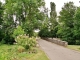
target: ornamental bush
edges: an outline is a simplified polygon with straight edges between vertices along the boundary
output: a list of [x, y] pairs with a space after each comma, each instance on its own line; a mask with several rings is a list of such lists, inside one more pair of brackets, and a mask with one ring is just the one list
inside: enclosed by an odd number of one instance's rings
[[18, 28], [14, 29], [13, 36], [15, 38], [20, 35], [23, 35], [25, 33], [21, 26], [17, 26], [17, 27]]
[[31, 47], [35, 47], [36, 45], [36, 39], [33, 37], [29, 37], [25, 35], [20, 35], [18, 36], [17, 36], [15, 40], [17, 43], [17, 44], [22, 46], [26, 49], [30, 49]]

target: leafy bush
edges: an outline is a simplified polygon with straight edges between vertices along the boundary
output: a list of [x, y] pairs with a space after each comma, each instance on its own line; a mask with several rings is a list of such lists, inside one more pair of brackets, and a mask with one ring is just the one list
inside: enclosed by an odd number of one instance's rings
[[36, 46], [36, 39], [33, 37], [31, 38], [25, 35], [19, 35], [19, 37], [18, 35], [16, 39], [15, 39], [18, 45], [20, 45], [27, 49], [31, 49], [29, 48]]
[[0, 29], [0, 41], [2, 41], [3, 37], [4, 39], [3, 31], [4, 30]]
[[17, 50], [18, 50], [19, 53], [21, 53], [25, 51], [25, 48], [23, 46], [19, 46]]
[[67, 41], [69, 45], [73, 45], [76, 44], [75, 37], [74, 39], [73, 29], [72, 29], [69, 27], [64, 27], [63, 29], [63, 26], [58, 26], [58, 28], [57, 35], [59, 39], [60, 37], [63, 41]]
[[49, 28], [44, 28], [41, 30], [40, 31], [38, 35], [41, 37], [50, 37], [51, 35], [49, 30], [47, 29]]
[[48, 28], [44, 28], [41, 30], [40, 31], [38, 35], [41, 37], [51, 37], [49, 38], [57, 37], [57, 34], [56, 34], [58, 30], [58, 29], [57, 25], [54, 29], [49, 31], [49, 29]]
[[14, 30], [13, 35], [13, 37], [16, 38], [17, 36], [25, 34], [24, 33], [24, 31], [21, 26], [19, 26]]
[[1, 42], [1, 43], [6, 44], [13, 44], [15, 41], [13, 37], [9, 35], [6, 35]]
[[58, 26], [54, 27], [54, 29], [50, 31], [50, 34], [52, 38], [55, 37], [56, 39], [57, 35], [58, 27], [56, 27]]
[[76, 40], [76, 45], [80, 45], [80, 40]]
[[12, 36], [14, 29], [14, 28], [4, 25], [3, 26], [0, 30], [0, 42], [3, 44], [13, 44], [14, 42], [15, 41], [13, 36]]

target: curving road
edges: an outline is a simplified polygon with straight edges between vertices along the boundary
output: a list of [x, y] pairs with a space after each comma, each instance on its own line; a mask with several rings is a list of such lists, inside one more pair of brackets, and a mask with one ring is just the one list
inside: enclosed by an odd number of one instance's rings
[[50, 59], [51, 60], [80, 60], [80, 52], [79, 52], [72, 50], [66, 48], [55, 44], [44, 40], [39, 39], [41, 40], [38, 40], [38, 42], [43, 51], [45, 52]]

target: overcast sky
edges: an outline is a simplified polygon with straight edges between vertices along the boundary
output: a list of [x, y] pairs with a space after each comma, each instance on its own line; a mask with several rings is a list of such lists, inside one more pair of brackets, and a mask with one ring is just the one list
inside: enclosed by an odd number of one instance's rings
[[0, 0], [0, 1], [4, 3], [4, 0]]
[[80, 3], [79, 2], [80, 0], [49, 0], [45, 0], [46, 4], [46, 7], [48, 7], [50, 11], [50, 2], [54, 2], [56, 5], [56, 11], [59, 12], [63, 6], [64, 4], [65, 3], [71, 1], [75, 2], [74, 3], [74, 5], [79, 6], [80, 6]]

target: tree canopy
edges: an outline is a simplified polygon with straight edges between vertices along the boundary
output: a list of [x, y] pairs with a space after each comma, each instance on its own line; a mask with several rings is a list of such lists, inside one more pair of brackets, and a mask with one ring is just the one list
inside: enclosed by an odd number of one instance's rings
[[59, 20], [59, 24], [58, 28], [59, 26], [57, 34], [60, 35], [58, 37], [62, 38], [64, 40], [68, 41], [70, 45], [71, 44], [75, 44], [74, 35], [73, 36], [74, 23], [74, 16], [76, 9], [76, 8], [73, 2], [67, 2], [69, 3], [65, 3], [64, 6], [60, 12]]
[[[5, 3], [3, 7], [2, 6], [1, 2], [0, 5], [0, 16], [3, 16], [1, 17], [0, 18], [0, 25], [2, 21], [2, 26], [3, 24], [2, 28], [3, 30], [2, 31], [4, 36], [5, 37], [1, 39], [7, 42], [8, 40], [8, 42], [14, 38], [13, 35], [14, 30], [16, 29], [18, 25], [21, 26], [24, 31], [25, 31], [26, 35], [29, 35], [30, 37], [33, 36], [34, 31], [35, 29], [39, 29], [41, 25], [40, 21], [43, 21], [44, 19], [44, 13], [40, 10], [44, 7], [42, 6], [45, 6], [45, 4], [44, 0], [5, 0]], [[4, 10], [1, 9], [4, 8]], [[2, 18], [3, 20], [4, 21], [1, 20]], [[3, 10], [3, 14], [2, 12]]]
[[61, 15], [57, 16], [56, 8], [56, 4], [54, 2], [50, 2], [50, 6], [51, 10], [50, 13], [50, 17], [47, 15], [49, 15], [48, 10], [49, 9], [45, 7], [45, 1], [43, 0], [5, 0], [5, 2], [3, 5], [0, 1], [0, 34], [1, 38], [0, 36], [0, 41], [4, 43], [8, 43], [12, 44], [10, 43], [14, 42], [14, 36], [16, 36], [20, 34], [24, 34], [24, 33], [30, 37], [34, 36], [34, 30], [38, 29], [41, 31], [37, 34], [41, 37], [49, 37], [53, 38], [56, 37], [61, 38], [61, 39], [66, 41], [70, 44], [80, 44], [80, 30], [79, 26], [80, 26], [79, 22], [80, 18], [80, 7], [76, 7], [73, 2], [70, 2], [64, 3], [64, 5], [61, 11], [60, 10], [60, 14]]

